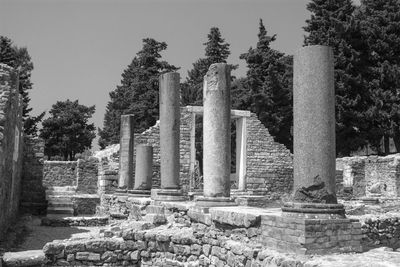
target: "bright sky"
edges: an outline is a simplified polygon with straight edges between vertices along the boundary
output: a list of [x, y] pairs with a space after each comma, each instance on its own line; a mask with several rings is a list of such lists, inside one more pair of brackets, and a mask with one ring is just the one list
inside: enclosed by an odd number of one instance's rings
[[306, 8], [307, 0], [79, 0], [0, 0], [0, 34], [11, 38], [17, 46], [26, 46], [34, 64], [32, 76], [34, 87], [30, 94], [34, 114], [49, 110], [56, 101], [69, 99], [73, 100], [78, 99], [81, 104], [97, 106], [93, 121], [97, 127], [102, 127], [105, 107], [109, 99], [109, 92], [115, 89], [120, 82], [122, 72], [141, 48], [143, 38], [149, 37], [168, 43], [168, 48], [163, 54], [163, 59], [180, 68], [181, 79], [186, 78], [187, 72], [196, 60], [204, 56], [204, 43], [211, 27], [219, 27], [223, 37], [230, 44], [231, 55], [228, 60], [231, 64], [239, 64], [239, 69], [232, 73], [238, 77], [244, 76], [246, 72], [245, 62], [238, 57], [257, 43], [258, 24], [260, 17], [270, 34], [277, 33], [277, 39], [272, 47], [291, 55], [302, 46], [305, 21], [310, 15]]

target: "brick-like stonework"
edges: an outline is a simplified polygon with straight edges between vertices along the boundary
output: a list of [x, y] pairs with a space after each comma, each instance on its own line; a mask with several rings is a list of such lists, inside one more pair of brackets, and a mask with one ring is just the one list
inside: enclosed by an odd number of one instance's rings
[[[293, 158], [289, 150], [284, 145], [277, 143], [254, 114], [247, 118], [247, 159], [246, 163], [247, 167], [247, 191], [254, 194], [264, 194], [276, 199], [291, 191], [293, 183]], [[180, 181], [182, 189], [186, 192], [189, 192], [190, 176], [190, 131], [193, 124], [190, 106], [181, 108], [180, 143]], [[118, 176], [118, 159], [119, 145], [112, 145], [104, 150], [95, 153], [95, 156], [99, 158], [100, 162], [99, 173], [99, 191], [111, 193], [116, 189]], [[135, 134], [135, 146], [139, 144], [153, 145], [153, 188], [158, 188], [160, 184], [159, 127], [159, 122], [141, 134]]]
[[56, 186], [76, 186], [77, 184], [76, 177], [77, 179], [77, 161], [44, 161], [43, 178], [43, 185], [47, 187]]
[[80, 159], [76, 161], [44, 161], [43, 174], [43, 184], [45, 187], [62, 186], [76, 186], [77, 193], [90, 194], [98, 194], [98, 189], [99, 163], [98, 158], [94, 157], [90, 157], [84, 160]]
[[375, 156], [360, 156], [340, 158], [336, 159], [336, 169], [343, 171], [343, 187], [352, 189], [352, 194], [354, 198], [365, 197], [382, 197], [387, 198], [400, 197], [400, 154], [396, 154], [383, 157]]
[[98, 188], [98, 159], [94, 157], [90, 157], [86, 160], [79, 159], [77, 162], [77, 193], [96, 194], [97, 194]]
[[47, 205], [46, 201], [45, 188], [42, 181], [43, 177], [44, 140], [39, 138], [25, 137], [24, 142], [23, 164], [22, 181], [21, 204], [21, 208], [23, 212], [28, 212], [32, 214], [41, 214], [45, 213]]
[[358, 221], [353, 221], [350, 219], [315, 219], [293, 218], [285, 217], [278, 215], [263, 215], [261, 221], [261, 228], [263, 235], [263, 245], [285, 252], [290, 252], [300, 254], [326, 254], [331, 253], [362, 252], [361, 241], [362, 238], [361, 225]]
[[22, 99], [19, 93], [18, 86], [18, 74], [14, 69], [4, 64], [0, 64], [0, 240], [2, 240], [8, 228], [14, 221], [18, 213], [20, 200], [21, 188], [22, 158], [23, 145], [22, 130]]

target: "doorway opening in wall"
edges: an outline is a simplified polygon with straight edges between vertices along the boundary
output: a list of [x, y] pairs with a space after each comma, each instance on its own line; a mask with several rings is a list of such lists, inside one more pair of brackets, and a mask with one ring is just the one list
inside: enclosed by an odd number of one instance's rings
[[[246, 182], [247, 138], [247, 117], [250, 117], [250, 111], [232, 110], [231, 113], [231, 171], [230, 180], [232, 189], [245, 190]], [[201, 191], [203, 188], [203, 107], [190, 106], [192, 107], [188, 107], [191, 113], [191, 117], [190, 150], [190, 191]]]

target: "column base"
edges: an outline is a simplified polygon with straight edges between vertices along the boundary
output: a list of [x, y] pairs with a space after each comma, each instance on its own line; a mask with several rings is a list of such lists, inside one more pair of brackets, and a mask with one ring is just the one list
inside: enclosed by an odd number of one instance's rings
[[334, 204], [312, 203], [287, 202], [283, 204], [282, 211], [282, 216], [287, 217], [301, 218], [310, 219], [341, 219], [345, 218], [345, 212], [343, 204]]
[[200, 207], [216, 207], [233, 206], [237, 206], [237, 204], [234, 200], [233, 198], [227, 197], [208, 197], [200, 196], [195, 199], [195, 206]]
[[128, 194], [133, 197], [150, 197], [151, 193], [150, 189], [146, 190], [142, 189], [131, 189], [133, 190], [128, 190]]
[[181, 189], [151, 189], [151, 198], [156, 201], [185, 201], [185, 197]]
[[129, 191], [125, 188], [126, 189], [120, 188], [116, 189], [115, 190], [115, 194], [119, 195], [123, 195], [127, 194], [127, 191]]

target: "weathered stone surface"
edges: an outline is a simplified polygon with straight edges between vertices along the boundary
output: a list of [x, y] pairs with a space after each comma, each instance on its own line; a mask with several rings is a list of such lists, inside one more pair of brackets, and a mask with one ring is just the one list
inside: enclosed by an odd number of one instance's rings
[[204, 186], [203, 193], [205, 197], [230, 197], [230, 168], [231, 150], [230, 129], [231, 125], [230, 102], [230, 70], [228, 65], [223, 63], [211, 64], [204, 79], [203, 94], [203, 107], [204, 107], [203, 122], [203, 180]]
[[134, 190], [149, 190], [151, 189], [153, 170], [152, 171], [153, 161], [153, 150], [152, 146], [140, 144], [136, 146], [136, 156], [135, 175]]
[[179, 189], [180, 159], [179, 141], [180, 135], [180, 84], [179, 82], [180, 78], [179, 73], [170, 72], [172, 73], [166, 73], [160, 76], [160, 101], [160, 146], [161, 168], [161, 188], [166, 189]]
[[119, 173], [118, 186], [120, 188], [126, 188], [131, 189], [133, 184], [133, 173], [134, 139], [134, 115], [121, 115], [120, 143], [119, 169]]
[[45, 263], [45, 256], [42, 250], [27, 250], [29, 251], [13, 252], [7, 252], [3, 255], [2, 259], [6, 267], [11, 267], [35, 266], [40, 266]]

